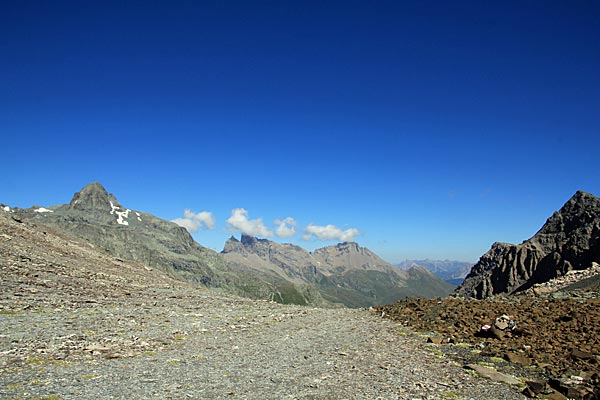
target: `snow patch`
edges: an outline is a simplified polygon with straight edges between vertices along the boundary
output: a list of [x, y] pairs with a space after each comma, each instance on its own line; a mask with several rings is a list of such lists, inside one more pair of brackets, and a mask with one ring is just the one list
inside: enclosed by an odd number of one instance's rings
[[116, 206], [111, 202], [113, 201], [109, 201], [111, 206], [111, 210], [110, 214], [112, 215], [116, 214], [117, 216], [117, 223], [123, 225], [129, 225], [128, 221], [124, 220], [127, 219], [129, 215], [130, 209], [126, 209], [125, 211], [120, 211], [122, 207]]
[[141, 216], [139, 212], [135, 212], [136, 216], [137, 216], [137, 220], [141, 222], [142, 221]]
[[5, 206], [1, 208], [3, 209], [2, 210], [6, 212], [10, 212], [11, 210], [9, 206]]
[[46, 208], [42, 207], [39, 208], [34, 210], [34, 212], [42, 213], [53, 212], [53, 210], [50, 210]]

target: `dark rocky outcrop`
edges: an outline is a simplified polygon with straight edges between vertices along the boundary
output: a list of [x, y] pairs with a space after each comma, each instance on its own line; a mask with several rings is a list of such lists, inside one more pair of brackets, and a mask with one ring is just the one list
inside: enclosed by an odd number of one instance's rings
[[578, 191], [560, 210], [554, 213], [534, 236], [521, 244], [494, 243], [489, 251], [482, 256], [461, 285], [457, 288], [456, 293], [464, 297], [484, 298], [503, 293], [509, 294], [525, 290], [535, 285], [563, 275], [572, 270], [580, 270], [590, 268], [593, 262], [600, 262], [600, 199], [586, 192]]

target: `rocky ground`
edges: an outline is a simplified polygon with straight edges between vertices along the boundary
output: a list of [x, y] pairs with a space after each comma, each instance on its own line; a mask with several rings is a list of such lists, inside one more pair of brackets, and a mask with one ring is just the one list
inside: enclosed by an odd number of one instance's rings
[[[482, 301], [451, 298], [437, 300], [419, 299], [407, 299], [389, 306], [379, 307], [376, 312], [415, 330], [430, 333], [434, 342], [439, 343], [443, 351], [467, 362], [479, 363], [532, 381], [525, 393], [531, 397], [562, 398], [560, 392], [571, 398], [588, 399], [600, 399], [600, 335], [598, 329], [600, 325], [600, 288], [591, 286], [583, 290], [550, 292], [546, 295], [537, 297], [523, 296], [513, 296]], [[495, 319], [508, 314], [516, 323], [514, 329], [501, 330], [494, 327]], [[491, 329], [482, 331], [483, 325], [489, 325]], [[587, 278], [592, 284], [595, 278]]]
[[240, 399], [491, 399], [521, 399], [520, 387], [486, 379], [454, 360], [407, 327], [362, 309], [319, 309], [238, 298], [180, 283], [138, 264], [117, 259], [71, 237], [43, 228], [13, 220], [10, 215], [0, 213], [0, 271], [2, 278], [0, 294], [0, 399], [187, 399], [225, 398]]

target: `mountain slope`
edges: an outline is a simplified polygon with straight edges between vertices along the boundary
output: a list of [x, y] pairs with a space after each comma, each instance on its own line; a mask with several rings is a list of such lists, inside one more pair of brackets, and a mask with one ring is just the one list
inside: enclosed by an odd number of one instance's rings
[[241, 268], [250, 268], [270, 274], [288, 282], [280, 296], [298, 296], [298, 287], [303, 289], [312, 288], [311, 295], [316, 295], [331, 303], [341, 303], [352, 308], [387, 303], [408, 296], [442, 296], [450, 293], [452, 287], [424, 269], [416, 268], [409, 271], [400, 271], [366, 248], [361, 247], [355, 243], [343, 243], [318, 249], [311, 253], [306, 250], [291, 244], [280, 244], [268, 240], [242, 235], [241, 240], [232, 237], [227, 242], [222, 253], [229, 264]]
[[518, 245], [503, 243], [494, 243], [489, 251], [483, 255], [456, 291], [459, 296], [467, 297], [484, 298], [501, 293], [512, 293], [527, 289], [537, 283], [541, 283], [565, 274], [571, 270], [580, 270], [590, 268], [593, 262], [600, 262], [600, 199], [586, 192], [578, 191], [561, 209], [553, 214], [533, 237]]
[[67, 233], [19, 219], [17, 215], [0, 209], [0, 271], [2, 278], [2, 289], [0, 293], [0, 309], [17, 307], [22, 308], [31, 307], [33, 303], [38, 307], [63, 307], [68, 306], [79, 307], [91, 304], [128, 300], [137, 296], [140, 292], [148, 290], [192, 289], [192, 285], [168, 277], [159, 271], [135, 262], [118, 259], [85, 241]]
[[219, 254], [198, 244], [193, 239], [186, 229], [168, 221], [163, 220], [147, 213], [126, 208], [119, 203], [114, 195], [108, 193], [101, 184], [96, 182], [88, 185], [74, 195], [69, 204], [54, 206], [48, 209], [36, 207], [29, 209], [17, 209], [15, 213], [25, 219], [64, 231], [86, 240], [112, 255], [123, 259], [132, 260], [160, 270], [175, 278], [185, 281], [217, 288], [222, 288], [234, 293], [255, 297], [265, 297], [271, 290], [270, 285], [255, 274], [249, 275], [242, 271], [232, 271]]

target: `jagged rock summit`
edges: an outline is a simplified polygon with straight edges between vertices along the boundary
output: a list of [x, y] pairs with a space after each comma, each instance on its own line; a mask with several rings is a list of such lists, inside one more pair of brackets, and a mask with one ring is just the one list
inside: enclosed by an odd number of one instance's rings
[[489, 251], [483, 255], [460, 286], [456, 290], [456, 294], [464, 297], [485, 298], [502, 293], [511, 294], [528, 289], [535, 285], [563, 275], [572, 270], [582, 270], [592, 267], [594, 262], [600, 262], [600, 199], [593, 195], [579, 190], [561, 209], [553, 214], [533, 237], [518, 245], [503, 243], [494, 243]]
[[88, 210], [92, 209], [112, 211], [114, 207], [122, 208], [122, 205], [117, 200], [113, 194], [109, 194], [103, 186], [98, 182], [94, 182], [87, 185], [80, 191], [75, 193], [70, 203], [69, 204], [72, 208], [80, 210]]

